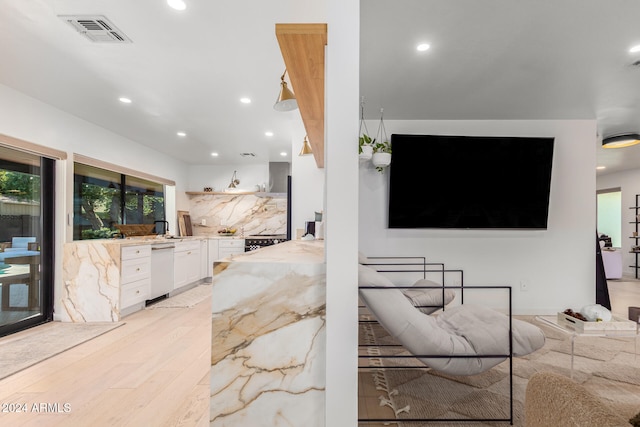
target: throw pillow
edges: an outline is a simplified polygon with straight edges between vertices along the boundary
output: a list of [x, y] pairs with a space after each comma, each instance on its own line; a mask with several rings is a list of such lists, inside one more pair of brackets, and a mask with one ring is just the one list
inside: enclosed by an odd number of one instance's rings
[[[426, 314], [430, 314], [443, 307], [442, 298], [443, 293], [441, 289], [404, 289], [403, 293], [412, 303], [416, 307]], [[425, 279], [420, 279], [412, 285], [415, 286], [426, 286], [430, 287], [441, 288], [441, 285], [435, 282]], [[444, 305], [449, 304], [455, 297], [455, 291], [446, 288], [444, 295], [445, 300]]]

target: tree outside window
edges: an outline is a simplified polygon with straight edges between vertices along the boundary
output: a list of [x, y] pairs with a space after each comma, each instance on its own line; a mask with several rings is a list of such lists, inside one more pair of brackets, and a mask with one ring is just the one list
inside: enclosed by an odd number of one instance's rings
[[116, 237], [119, 232], [115, 225], [126, 224], [152, 224], [157, 220], [165, 219], [164, 200], [164, 188], [162, 184], [75, 162], [74, 168], [74, 240]]

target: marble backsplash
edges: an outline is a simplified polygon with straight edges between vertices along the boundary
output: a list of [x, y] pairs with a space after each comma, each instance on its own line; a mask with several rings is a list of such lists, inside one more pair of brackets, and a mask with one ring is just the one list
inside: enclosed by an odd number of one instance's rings
[[204, 236], [217, 235], [218, 230], [225, 227], [236, 228], [238, 236], [243, 232], [245, 236], [261, 234], [286, 234], [287, 216], [287, 197], [260, 197], [250, 194], [246, 195], [230, 194], [199, 194], [189, 196], [189, 209], [194, 235]]

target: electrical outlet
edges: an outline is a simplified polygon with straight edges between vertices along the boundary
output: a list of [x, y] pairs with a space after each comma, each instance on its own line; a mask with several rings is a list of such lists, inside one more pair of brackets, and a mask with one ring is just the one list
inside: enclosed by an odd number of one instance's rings
[[520, 283], [520, 290], [524, 292], [528, 291], [529, 289], [529, 284], [528, 280], [521, 280]]

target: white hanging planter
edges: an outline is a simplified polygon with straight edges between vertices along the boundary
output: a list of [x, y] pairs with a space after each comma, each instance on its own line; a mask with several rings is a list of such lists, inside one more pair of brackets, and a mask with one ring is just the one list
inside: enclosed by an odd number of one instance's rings
[[378, 172], [383, 173], [384, 169], [390, 165], [392, 148], [388, 139], [383, 119], [383, 110], [381, 107], [381, 114], [379, 126], [376, 135], [376, 139], [373, 144], [373, 149], [372, 162]]
[[391, 153], [381, 152], [377, 152], [372, 154], [372, 161], [373, 165], [377, 168], [383, 168], [389, 166], [389, 165], [391, 161]]
[[362, 160], [370, 160], [372, 157], [373, 151], [373, 147], [370, 145], [364, 145], [360, 147], [361, 151], [363, 151], [359, 154], [359, 158]]

